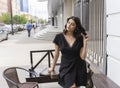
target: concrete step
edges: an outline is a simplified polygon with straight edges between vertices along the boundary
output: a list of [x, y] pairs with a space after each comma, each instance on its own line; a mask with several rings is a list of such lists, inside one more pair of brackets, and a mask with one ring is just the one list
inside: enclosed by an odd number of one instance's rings
[[56, 34], [60, 33], [61, 31], [54, 29], [46, 29], [42, 30], [34, 35], [34, 38], [42, 40], [53, 40]]

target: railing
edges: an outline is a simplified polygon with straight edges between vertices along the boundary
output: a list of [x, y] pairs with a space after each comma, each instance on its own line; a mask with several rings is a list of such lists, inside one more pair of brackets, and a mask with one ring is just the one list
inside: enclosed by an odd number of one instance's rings
[[[53, 58], [54, 56], [53, 57], [53, 52], [56, 50], [52, 49], [49, 49], [51, 50], [42, 50], [30, 51], [30, 60], [31, 68], [29, 70], [33, 72], [34, 72], [35, 69], [45, 58], [46, 57], [48, 56], [48, 67], [50, 67], [51, 57]], [[36, 53], [43, 53], [41, 52], [46, 52], [44, 56], [34, 65], [33, 64], [33, 54]], [[32, 77], [32, 74], [30, 74], [30, 77]]]

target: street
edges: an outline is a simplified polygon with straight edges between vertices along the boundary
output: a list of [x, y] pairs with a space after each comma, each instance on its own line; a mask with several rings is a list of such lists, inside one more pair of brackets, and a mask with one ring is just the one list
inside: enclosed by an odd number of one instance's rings
[[[28, 37], [27, 35], [27, 31], [25, 30], [20, 32], [16, 33], [18, 34], [11, 35], [10, 33], [8, 40], [1, 42], [0, 43], [0, 82], [1, 80], [0, 84], [1, 86], [0, 88], [8, 88], [6, 82], [2, 76], [2, 73], [5, 68], [14, 66], [18, 66], [27, 67], [27, 70], [29, 66], [30, 68], [30, 51], [33, 50], [37, 50], [52, 49], [54, 48], [52, 42], [53, 41], [38, 40], [34, 38], [33, 37], [34, 33], [35, 34], [33, 30], [31, 32], [31, 37]], [[46, 82], [45, 84], [40, 84], [40, 87], [43, 88], [57, 88], [59, 87], [55, 87], [59, 85], [56, 83], [51, 83], [51, 87], [46, 85], [45, 86]], [[36, 32], [38, 32], [41, 30], [37, 29]], [[42, 63], [44, 64], [47, 62]], [[34, 60], [37, 61], [39, 60]]]

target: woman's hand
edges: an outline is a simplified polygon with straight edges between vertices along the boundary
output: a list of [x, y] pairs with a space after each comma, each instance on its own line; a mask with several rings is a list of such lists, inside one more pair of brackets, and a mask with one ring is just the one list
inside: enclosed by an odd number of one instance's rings
[[55, 79], [58, 78], [58, 74], [56, 73], [52, 67], [51, 66], [48, 70], [48, 71], [50, 75], [51, 79]]
[[83, 42], [86, 43], [87, 43], [88, 39], [88, 33], [87, 35], [81, 34], [83, 37]]
[[83, 36], [84, 43], [85, 42], [89, 41], [88, 40], [88, 35], [87, 35]]
[[82, 33], [83, 39], [83, 46], [80, 51], [80, 56], [82, 60], [83, 58], [83, 61], [86, 57], [87, 53], [87, 47], [88, 35], [83, 35]]
[[50, 73], [54, 71], [55, 70], [51, 67], [49, 68], [48, 69], [49, 74]]

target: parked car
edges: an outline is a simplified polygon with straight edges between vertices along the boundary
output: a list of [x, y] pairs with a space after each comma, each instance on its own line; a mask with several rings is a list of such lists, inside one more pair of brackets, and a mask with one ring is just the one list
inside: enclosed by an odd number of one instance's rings
[[8, 34], [5, 30], [1, 29], [0, 30], [0, 41], [7, 40], [8, 38]]
[[19, 32], [18, 31], [18, 27], [15, 23], [15, 25], [13, 25], [13, 31], [11, 25], [12, 24], [5, 24], [5, 26], [3, 26], [4, 30], [5, 30], [10, 33], [12, 33], [12, 31], [15, 33]]
[[11, 32], [11, 31], [9, 27], [4, 26], [0, 26], [0, 30], [1, 29], [8, 33], [9, 35]]
[[18, 31], [22, 31], [26, 29], [25, 28], [24, 24], [20, 24], [16, 26], [18, 26]]

